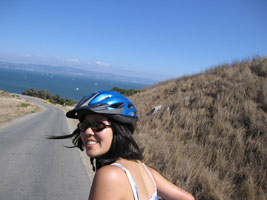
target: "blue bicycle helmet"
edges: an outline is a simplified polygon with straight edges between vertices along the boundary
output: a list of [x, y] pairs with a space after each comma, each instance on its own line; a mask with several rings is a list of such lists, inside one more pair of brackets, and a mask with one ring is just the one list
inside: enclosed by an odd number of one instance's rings
[[130, 125], [131, 129], [134, 131], [138, 117], [136, 113], [137, 111], [134, 105], [130, 100], [119, 93], [114, 91], [98, 91], [98, 92], [90, 94], [87, 96], [82, 98], [73, 110], [68, 111], [65, 115], [69, 118], [73, 118], [78, 119], [81, 121], [86, 114], [90, 113], [94, 113], [101, 114], [113, 120]]

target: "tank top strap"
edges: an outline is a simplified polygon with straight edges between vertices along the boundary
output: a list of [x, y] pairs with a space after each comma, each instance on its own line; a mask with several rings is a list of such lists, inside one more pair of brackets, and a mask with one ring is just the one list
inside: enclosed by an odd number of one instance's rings
[[157, 188], [156, 183], [151, 173], [144, 163], [142, 163], [142, 164], [146, 170], [147, 172], [150, 176], [154, 184], [155, 191], [149, 200], [158, 200], [157, 192]]
[[135, 183], [133, 178], [129, 171], [129, 170], [126, 169], [126, 167], [118, 163], [112, 163], [111, 165], [119, 167], [124, 170], [127, 176], [131, 186], [134, 197], [134, 200], [139, 200], [138, 189], [136, 183]]
[[141, 164], [143, 165], [147, 172], [150, 176], [154, 184], [156, 190], [156, 184], [154, 179], [151, 173], [144, 163]]

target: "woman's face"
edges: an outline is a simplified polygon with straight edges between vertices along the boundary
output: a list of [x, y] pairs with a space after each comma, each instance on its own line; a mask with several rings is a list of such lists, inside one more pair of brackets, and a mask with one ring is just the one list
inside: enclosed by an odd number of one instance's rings
[[[90, 126], [84, 131], [81, 131], [81, 138], [83, 143], [86, 150], [87, 155], [90, 157], [97, 157], [102, 155], [108, 152], [111, 146], [112, 141], [113, 137], [113, 132], [111, 128], [109, 126], [100, 131], [93, 131]], [[106, 125], [110, 125], [110, 123], [107, 118], [101, 115], [95, 114], [89, 114], [84, 118], [83, 123], [88, 123], [101, 122], [105, 124]]]

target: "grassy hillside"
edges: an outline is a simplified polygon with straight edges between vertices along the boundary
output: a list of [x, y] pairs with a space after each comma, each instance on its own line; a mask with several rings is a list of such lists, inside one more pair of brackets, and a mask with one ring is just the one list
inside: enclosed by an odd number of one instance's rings
[[[138, 113], [140, 118], [135, 136], [139, 143], [144, 149], [146, 163], [155, 168], [174, 183], [192, 192], [197, 199], [205, 200], [246, 199], [267, 199], [267, 176], [266, 172], [267, 162], [267, 57], [227, 65], [219, 66], [204, 73], [167, 81], [145, 89], [130, 97], [138, 109]], [[161, 105], [158, 111], [152, 114], [152, 108]]]

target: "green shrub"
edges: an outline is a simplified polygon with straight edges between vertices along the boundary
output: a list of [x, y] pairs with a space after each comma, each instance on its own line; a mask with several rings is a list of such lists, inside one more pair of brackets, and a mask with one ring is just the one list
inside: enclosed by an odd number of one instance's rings
[[115, 87], [111, 89], [111, 91], [115, 91], [120, 93], [121, 94], [125, 96], [130, 96], [139, 92], [140, 92], [140, 90], [130, 89], [123, 89], [116, 87]]
[[71, 106], [77, 103], [77, 101], [74, 101], [70, 99], [66, 99], [62, 98], [57, 94], [54, 96], [49, 92], [45, 90], [36, 91], [36, 90], [32, 88], [27, 90], [26, 90], [21, 93], [24, 95], [26, 95], [36, 97], [47, 100], [52, 103], [54, 104], [58, 104], [66, 106], [67, 105]]
[[27, 103], [22, 103], [20, 104], [16, 107], [21, 107], [25, 108], [31, 105]]

